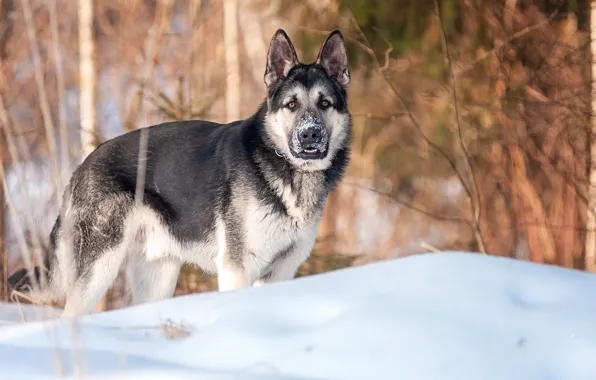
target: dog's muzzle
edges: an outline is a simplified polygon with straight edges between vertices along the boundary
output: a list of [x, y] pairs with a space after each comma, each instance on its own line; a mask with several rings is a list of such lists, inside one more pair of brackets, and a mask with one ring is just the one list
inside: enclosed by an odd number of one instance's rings
[[292, 142], [292, 151], [293, 155], [299, 158], [308, 160], [321, 159], [325, 157], [327, 153], [329, 140], [327, 132], [322, 122], [318, 117], [311, 114], [306, 114], [299, 120], [298, 125], [293, 131]]

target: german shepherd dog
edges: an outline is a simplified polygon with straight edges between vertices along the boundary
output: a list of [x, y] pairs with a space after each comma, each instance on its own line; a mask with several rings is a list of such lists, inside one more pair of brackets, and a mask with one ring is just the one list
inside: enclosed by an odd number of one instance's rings
[[[50, 246], [43, 263], [30, 273], [24, 267], [10, 276], [9, 285], [15, 290], [40, 289], [29, 294], [42, 302], [65, 298], [64, 317], [90, 313], [121, 271], [125, 271], [132, 295], [132, 305], [172, 297], [182, 263], [193, 263], [209, 273], [217, 274], [219, 291], [227, 291], [260, 284], [292, 279], [313, 248], [327, 195], [342, 178], [349, 160], [352, 124], [347, 105], [347, 86], [351, 79], [343, 34], [337, 29], [327, 36], [314, 64], [299, 63], [295, 49], [285, 31], [280, 29], [274, 34], [269, 47], [264, 78], [268, 94], [258, 110], [249, 118], [225, 124], [202, 121], [167, 122], [123, 134], [98, 146], [74, 172], [64, 192], [61, 209], [50, 235]], [[139, 174], [141, 163], [144, 168], [144, 180]]]

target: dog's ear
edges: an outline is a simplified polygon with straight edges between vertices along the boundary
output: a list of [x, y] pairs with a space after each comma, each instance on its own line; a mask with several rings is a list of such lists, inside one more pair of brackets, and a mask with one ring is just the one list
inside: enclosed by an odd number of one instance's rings
[[332, 31], [325, 41], [318, 55], [316, 63], [321, 65], [331, 77], [335, 78], [342, 86], [346, 86], [350, 81], [350, 76], [347, 52], [344, 39], [340, 31], [336, 29], [337, 30]]
[[269, 87], [286, 76], [292, 67], [299, 63], [295, 49], [288, 36], [283, 29], [278, 29], [274, 35], [271, 41], [268, 52], [266, 69], [264, 77], [265, 84]]

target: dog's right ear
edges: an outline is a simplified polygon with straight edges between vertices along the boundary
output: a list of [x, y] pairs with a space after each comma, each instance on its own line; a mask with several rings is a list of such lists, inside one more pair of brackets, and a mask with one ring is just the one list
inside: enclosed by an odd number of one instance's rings
[[268, 52], [266, 69], [264, 77], [265, 84], [269, 87], [278, 81], [286, 77], [291, 68], [299, 63], [295, 49], [289, 38], [283, 29], [278, 29], [274, 35], [271, 41]]

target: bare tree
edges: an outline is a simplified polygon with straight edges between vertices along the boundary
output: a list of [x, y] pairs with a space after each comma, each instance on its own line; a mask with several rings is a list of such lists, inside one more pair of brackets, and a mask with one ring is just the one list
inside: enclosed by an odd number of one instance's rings
[[80, 67], [80, 107], [82, 160], [95, 149], [96, 123], [96, 104], [95, 106], [97, 80], [96, 76], [95, 59], [95, 42], [93, 36], [93, 0], [79, 0], [78, 4]]
[[596, 1], [592, 0], [590, 7], [590, 35], [592, 63], [591, 67], [592, 93], [591, 106], [592, 110], [591, 117], [590, 154], [589, 185], [588, 195], [587, 230], [585, 248], [585, 269], [592, 272], [596, 271], [596, 140], [593, 139], [596, 134], [596, 119], [594, 115], [596, 112], [596, 60], [593, 59], [596, 57]]
[[61, 166], [66, 169], [70, 167], [70, 150], [68, 135], [68, 130], [66, 110], [66, 91], [64, 67], [60, 44], [60, 37], [58, 25], [57, 4], [57, 0], [52, 0], [49, 4], [49, 18], [51, 27], [52, 45], [55, 64], [55, 69], [57, 85], [58, 101], [58, 120], [61, 150]]
[[238, 25], [237, 14], [238, 4], [237, 0], [224, 0], [223, 5], [223, 16], [224, 42], [226, 66], [226, 116], [228, 122], [239, 119], [240, 115], [240, 98], [239, 94], [240, 80], [240, 69], [238, 59]]
[[173, 0], [163, 0], [159, 2], [155, 18], [153, 24], [149, 30], [144, 43], [145, 47], [145, 58], [140, 70], [139, 86], [131, 101], [129, 110], [125, 124], [125, 130], [130, 131], [136, 129], [138, 126], [140, 116], [143, 112], [144, 99], [146, 88], [152, 82], [158, 59], [164, 36], [169, 28], [171, 15], [174, 4]]
[[240, 24], [244, 48], [250, 60], [251, 70], [254, 82], [259, 85], [263, 85], [262, 59], [267, 55], [267, 46], [264, 42], [261, 24], [262, 20], [258, 19], [260, 11], [252, 1], [244, 1], [239, 4], [240, 8], [239, 16], [241, 17], [239, 24]]
[[478, 186], [470, 160], [469, 151], [464, 140], [462, 132], [462, 127], [460, 121], [460, 113], [458, 105], [458, 100], [456, 88], [455, 77], [453, 71], [449, 48], [448, 47], [446, 33], [442, 23], [442, 16], [438, 0], [435, 0], [435, 8], [441, 33], [441, 40], [443, 51], [445, 68], [450, 78], [450, 89], [453, 108], [453, 113], [454, 123], [456, 127], [458, 144], [464, 159], [465, 169], [465, 173], [468, 178], [468, 188], [469, 195], [468, 199], [473, 216], [473, 227], [475, 239], [479, 250], [484, 253], [487, 253], [483, 237], [481, 233], [480, 224], [481, 204]]
[[[96, 97], [97, 77], [95, 63], [95, 43], [93, 33], [93, 0], [79, 0], [78, 4], [79, 38], [80, 90], [81, 154], [81, 162], [95, 149], [97, 132], [96, 127]], [[104, 311], [108, 309], [108, 298], [104, 295], [96, 307], [96, 311]]]

